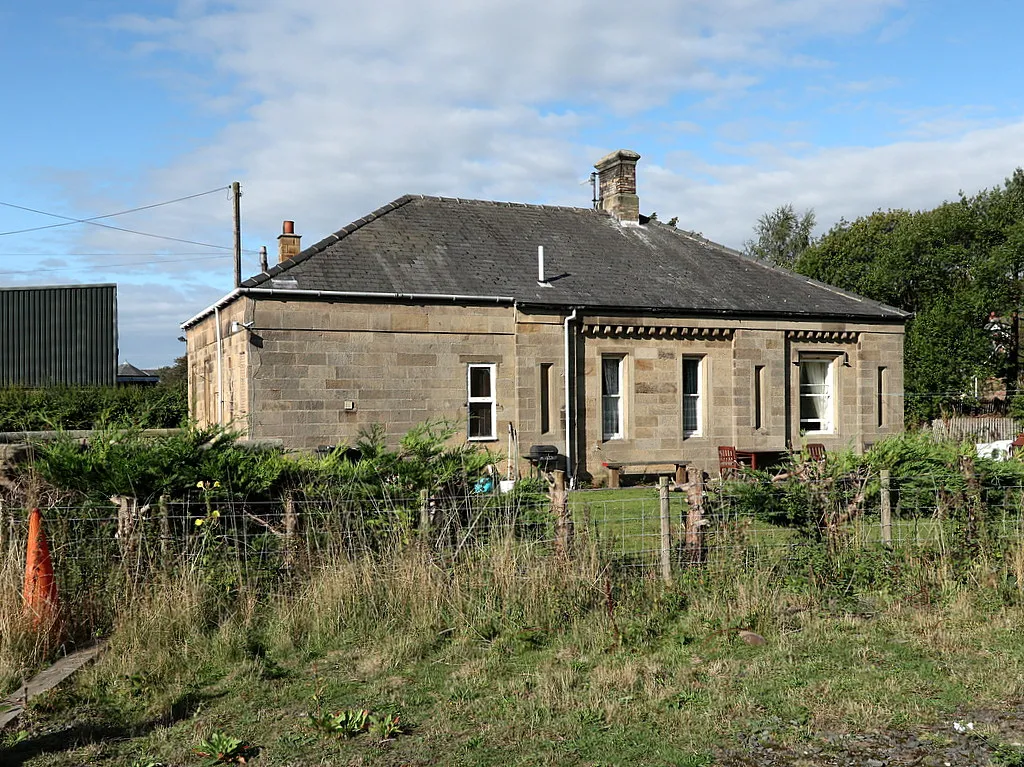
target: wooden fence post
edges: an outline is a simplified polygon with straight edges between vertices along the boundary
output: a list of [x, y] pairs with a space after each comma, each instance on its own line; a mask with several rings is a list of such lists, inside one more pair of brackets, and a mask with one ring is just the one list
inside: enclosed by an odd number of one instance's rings
[[294, 566], [294, 562], [296, 554], [295, 539], [295, 534], [297, 526], [297, 513], [295, 507], [294, 493], [289, 489], [285, 494], [284, 501], [283, 523], [284, 529], [284, 567], [289, 570]]
[[978, 546], [982, 544], [985, 536], [980, 483], [977, 476], [974, 460], [970, 456], [962, 455], [958, 457], [958, 466], [966, 481], [967, 488], [964, 494], [964, 503], [966, 507], [966, 515], [963, 544], [966, 550], [972, 553], [977, 551]]
[[891, 546], [892, 542], [891, 492], [890, 470], [886, 469], [880, 470], [881, 492], [881, 539], [884, 545]]
[[431, 525], [431, 520], [429, 496], [428, 490], [422, 489], [419, 493], [419, 536], [421, 540], [425, 542], [429, 541], [429, 537]]
[[137, 502], [134, 498], [130, 498], [123, 496], [114, 496], [111, 500], [118, 505], [117, 518], [117, 530], [116, 534], [119, 550], [122, 560], [122, 564], [127, 565], [131, 553], [132, 545], [133, 527], [132, 523], [133, 519], [132, 508]]
[[660, 524], [660, 551], [662, 576], [666, 585], [672, 585], [671, 550], [670, 507], [668, 477], [661, 476], [659, 480]]
[[687, 495], [688, 507], [686, 524], [685, 543], [689, 564], [694, 565], [703, 563], [705, 555], [704, 544], [703, 495], [704, 491], [703, 471], [699, 469], [692, 474], [692, 478], [687, 488]]
[[158, 500], [158, 517], [161, 558], [166, 561], [171, 538], [167, 496], [162, 494]]
[[554, 473], [554, 481], [551, 487], [551, 502], [552, 512], [555, 518], [555, 540], [557, 554], [568, 557], [571, 540], [571, 522], [569, 518], [568, 501], [565, 479], [565, 472], [557, 469]]

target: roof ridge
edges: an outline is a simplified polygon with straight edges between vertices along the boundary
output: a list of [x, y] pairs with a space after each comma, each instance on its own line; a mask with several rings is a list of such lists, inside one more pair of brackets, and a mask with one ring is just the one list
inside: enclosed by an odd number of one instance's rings
[[480, 204], [501, 207], [558, 210], [592, 213], [607, 214], [603, 211], [599, 211], [591, 207], [586, 207], [516, 202], [512, 201], [486, 200], [471, 198], [450, 197], [429, 195], [417, 195], [416, 199], [431, 200], [445, 202], [452, 202], [460, 204]]
[[289, 270], [294, 266], [305, 261], [374, 221], [416, 200], [425, 200], [463, 204], [481, 204], [499, 207], [556, 210], [605, 215], [611, 215], [606, 212], [592, 208], [474, 199], [428, 195], [406, 194], [382, 206], [361, 218], [354, 221], [304, 250], [284, 262], [276, 264], [264, 272], [249, 278], [240, 284], [244, 287], [255, 287]]

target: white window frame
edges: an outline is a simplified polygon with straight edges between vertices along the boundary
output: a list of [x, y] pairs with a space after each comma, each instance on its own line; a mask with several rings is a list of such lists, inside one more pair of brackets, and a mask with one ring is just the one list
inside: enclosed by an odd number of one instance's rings
[[[496, 363], [469, 363], [467, 367], [467, 440], [472, 441], [492, 441], [497, 439], [496, 408]], [[490, 411], [490, 426], [488, 435], [472, 435], [471, 430], [473, 404], [488, 404]], [[490, 395], [486, 396], [474, 396], [472, 392], [472, 377], [474, 369], [484, 369], [488, 371]]]
[[[703, 432], [704, 412], [704, 375], [705, 357], [696, 355], [683, 355], [682, 360], [682, 429], [684, 438], [702, 436]], [[686, 388], [687, 378], [686, 371], [688, 362], [696, 362], [696, 393], [687, 393]], [[695, 428], [687, 428], [686, 417], [686, 405], [688, 400], [695, 402], [696, 423]]]
[[[619, 439], [623, 439], [625, 435], [624, 422], [624, 365], [625, 357], [620, 355], [606, 355], [601, 357], [600, 379], [601, 395], [602, 440], [606, 441]], [[615, 363], [617, 367], [617, 394], [605, 394], [605, 363]], [[605, 427], [606, 420], [605, 415], [609, 407], [614, 407], [617, 414], [618, 430], [614, 433], [609, 432]]]
[[[798, 412], [800, 420], [800, 429], [801, 433], [810, 435], [835, 434], [835, 418], [836, 398], [835, 375], [836, 356], [800, 356], [799, 361], [798, 398]], [[805, 392], [804, 375], [804, 366], [810, 364], [827, 366], [824, 383], [824, 391], [821, 395], [811, 392]], [[823, 409], [825, 419], [803, 417], [805, 398], [809, 399], [813, 397], [824, 397], [825, 403]], [[805, 424], [813, 421], [820, 422], [821, 428], [816, 429], [808, 429]]]

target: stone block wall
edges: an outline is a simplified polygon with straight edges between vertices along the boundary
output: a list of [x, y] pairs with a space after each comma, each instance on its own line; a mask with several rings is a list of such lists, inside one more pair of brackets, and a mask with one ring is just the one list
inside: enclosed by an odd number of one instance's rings
[[274, 301], [263, 299], [255, 306], [252, 333], [261, 339], [251, 358], [251, 428], [254, 438], [282, 438], [289, 447], [301, 449], [355, 442], [362, 430], [381, 424], [392, 446], [412, 427], [431, 419], [446, 419], [458, 428], [462, 439], [467, 435], [467, 368], [470, 363], [495, 364], [497, 434], [484, 444], [504, 447], [509, 423], [516, 419], [514, 314], [511, 306], [441, 306], [303, 301]]
[[[516, 358], [517, 426], [519, 441], [519, 455], [526, 453], [531, 445], [554, 445], [564, 454], [565, 436], [564, 315], [559, 314], [518, 312], [516, 318], [515, 352]], [[547, 385], [547, 431], [542, 430], [542, 382]]]
[[[754, 450], [781, 450], [811, 441], [824, 443], [827, 449], [863, 449], [886, 435], [903, 430], [903, 327], [883, 324], [589, 315], [581, 314], [572, 331], [571, 368], [578, 380], [572, 399], [578, 423], [573, 447], [578, 473], [600, 483], [606, 476], [605, 461], [660, 465], [682, 460], [716, 474], [718, 445]], [[240, 298], [221, 310], [223, 404], [222, 423], [239, 427], [252, 438], [280, 438], [288, 447], [301, 449], [355, 442], [361, 430], [382, 424], [392, 445], [409, 429], [429, 419], [446, 419], [458, 427], [458, 440], [467, 437], [467, 371], [470, 364], [495, 365], [496, 435], [484, 444], [503, 453], [509, 449], [508, 426], [515, 426], [519, 442], [511, 447], [520, 457], [534, 444], [550, 444], [565, 452], [564, 314], [497, 305], [470, 306], [299, 300]], [[189, 393], [193, 416], [202, 424], [217, 423], [218, 391], [215, 318], [211, 315], [188, 330]], [[831, 433], [804, 435], [800, 428], [800, 358], [810, 356], [831, 360], [834, 427]], [[623, 360], [623, 437], [605, 440], [602, 433], [601, 361], [608, 355]], [[683, 434], [683, 359], [700, 359], [701, 417], [699, 433]], [[541, 383], [547, 381], [547, 430], [543, 429]], [[232, 333], [232, 322], [249, 325]]]
[[220, 370], [218, 374], [217, 333], [218, 317], [213, 313], [185, 331], [188, 359], [188, 396], [191, 416], [202, 427], [220, 424], [249, 436], [249, 370], [248, 365], [250, 354], [249, 334], [242, 325], [251, 316], [252, 302], [245, 298], [236, 300], [219, 311], [221, 338]]
[[[852, 448], [859, 451], [885, 436], [902, 430], [903, 328], [898, 325], [793, 321], [687, 320], [652, 317], [587, 316], [581, 353], [585, 392], [581, 413], [583, 472], [600, 482], [606, 475], [605, 461], [646, 464], [653, 468], [682, 459], [715, 475], [718, 465], [717, 447], [726, 444], [745, 450], [779, 451], [821, 441], [829, 450]], [[833, 426], [829, 433], [801, 434], [799, 360], [809, 355], [831, 361]], [[621, 357], [624, 367], [624, 437], [604, 440], [602, 436], [601, 359], [607, 356]], [[683, 434], [682, 365], [685, 357], [699, 358], [701, 366], [701, 426], [699, 434]], [[879, 367], [882, 371], [884, 393], [879, 391]]]

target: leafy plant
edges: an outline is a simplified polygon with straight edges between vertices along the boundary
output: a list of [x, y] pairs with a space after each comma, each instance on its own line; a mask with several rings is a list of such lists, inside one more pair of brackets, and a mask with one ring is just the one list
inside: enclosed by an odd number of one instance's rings
[[369, 710], [363, 710], [347, 709], [336, 713], [322, 712], [307, 712], [307, 719], [314, 728], [326, 733], [346, 737], [352, 737], [368, 730], [372, 723]]
[[246, 764], [250, 758], [256, 755], [257, 751], [254, 747], [237, 738], [228, 735], [220, 731], [214, 731], [206, 738], [202, 740], [194, 750], [195, 754], [204, 758], [204, 765], [231, 764]]
[[995, 763], [1004, 767], [1024, 767], [1024, 748], [1009, 744], [1000, 744], [995, 747], [992, 755]]
[[396, 735], [401, 734], [404, 730], [399, 714], [384, 714], [379, 716], [374, 716], [369, 727], [369, 733], [377, 740], [381, 742], [389, 740]]
[[[4, 743], [5, 747], [10, 748], [29, 739], [29, 732], [26, 730], [19, 730], [9, 734], [4, 739]], [[11, 707], [3, 707], [8, 710]]]

